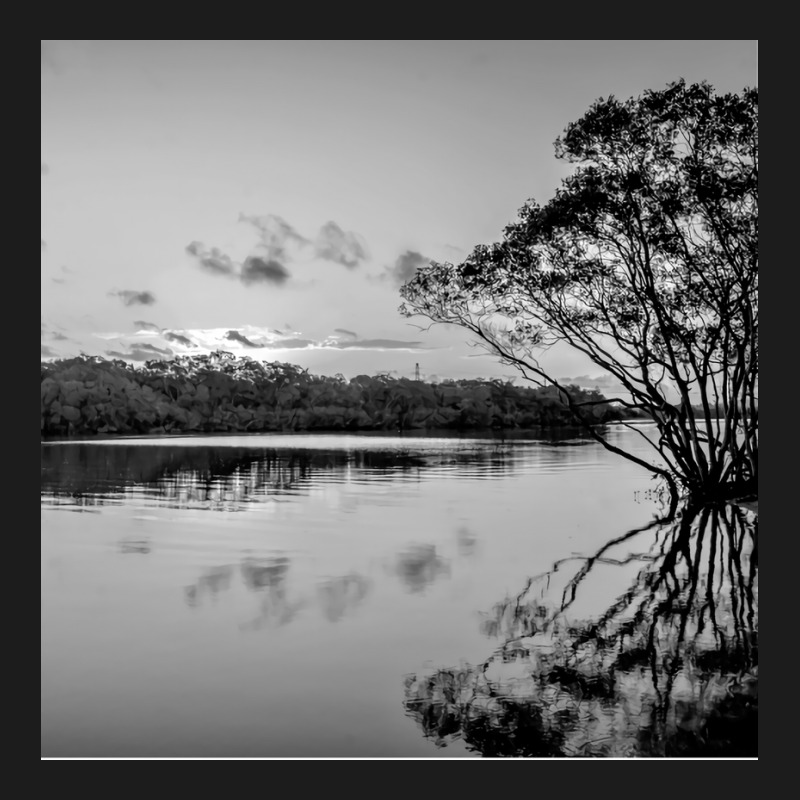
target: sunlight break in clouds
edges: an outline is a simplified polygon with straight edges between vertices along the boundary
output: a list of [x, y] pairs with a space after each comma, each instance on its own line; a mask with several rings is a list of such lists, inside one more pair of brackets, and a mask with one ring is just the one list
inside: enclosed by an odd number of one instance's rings
[[128, 334], [120, 332], [94, 333], [95, 338], [106, 342], [105, 354], [110, 357], [136, 361], [180, 355], [201, 354], [222, 350], [263, 360], [275, 360], [279, 354], [302, 351], [360, 351], [383, 352], [391, 351], [424, 352], [432, 349], [421, 342], [386, 338], [361, 339], [348, 330], [344, 335], [341, 330], [323, 338], [303, 337], [300, 331], [281, 331], [249, 325], [236, 328], [200, 329], [159, 329], [150, 323], [146, 329], [139, 322], [136, 333]]

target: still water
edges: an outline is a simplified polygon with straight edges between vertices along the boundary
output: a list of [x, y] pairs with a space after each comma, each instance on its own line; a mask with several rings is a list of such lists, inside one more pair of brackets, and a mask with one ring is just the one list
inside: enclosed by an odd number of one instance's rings
[[[42, 443], [41, 511], [42, 583], [42, 756], [237, 757], [396, 757], [754, 755], [757, 712], [757, 566], [754, 519], [745, 515], [686, 516], [680, 524], [653, 522], [662, 510], [648, 473], [578, 434], [493, 437], [357, 435], [269, 435], [178, 437]], [[644, 452], [637, 432], [618, 427], [610, 434], [620, 446]]]

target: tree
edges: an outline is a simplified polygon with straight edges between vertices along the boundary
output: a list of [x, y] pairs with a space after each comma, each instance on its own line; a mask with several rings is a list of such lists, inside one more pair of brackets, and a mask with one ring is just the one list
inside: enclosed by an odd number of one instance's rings
[[[573, 413], [603, 445], [663, 477], [672, 489], [707, 498], [725, 492], [752, 491], [757, 485], [758, 433], [758, 89], [718, 96], [707, 82], [689, 85], [682, 80], [626, 101], [601, 98], [555, 142], [556, 155], [577, 167], [545, 205], [528, 200], [498, 243], [477, 246], [462, 264], [431, 262], [402, 287], [400, 313], [464, 327], [478, 337], [478, 341], [534, 383], [555, 385]], [[657, 436], [638, 429], [653, 449], [653, 460], [617, 449], [592, 423], [587, 405], [558, 383], [539, 360], [541, 352], [560, 341], [582, 352], [626, 388], [615, 402], [644, 412], [656, 422]]]

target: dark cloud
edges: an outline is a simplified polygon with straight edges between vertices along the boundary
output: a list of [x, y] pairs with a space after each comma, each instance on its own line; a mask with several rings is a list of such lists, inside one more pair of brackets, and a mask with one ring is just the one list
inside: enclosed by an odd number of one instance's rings
[[196, 258], [199, 264], [207, 270], [215, 274], [232, 275], [236, 275], [237, 271], [237, 264], [228, 256], [223, 253], [217, 248], [209, 249], [199, 241], [194, 241], [186, 247], [186, 252]]
[[280, 285], [286, 281], [289, 277], [289, 272], [281, 263], [273, 259], [266, 260], [257, 256], [250, 256], [245, 261], [242, 267], [241, 278], [243, 283], [248, 284], [259, 282], [267, 282]]
[[143, 330], [152, 331], [157, 333], [161, 333], [161, 328], [158, 326], [152, 323], [140, 320], [136, 320], [133, 324], [137, 330]]
[[247, 347], [255, 348], [260, 346], [255, 344], [248, 339], [237, 331], [233, 330], [229, 330], [225, 335], [225, 339], [239, 342], [243, 344]]
[[169, 341], [173, 341], [188, 347], [193, 347], [197, 346], [187, 337], [167, 330], [163, 337]]
[[118, 296], [126, 306], [139, 305], [150, 305], [156, 302], [155, 296], [150, 291], [144, 291], [140, 292], [131, 290], [123, 290], [119, 291], [113, 291], [108, 293], [109, 296]]
[[361, 237], [352, 232], [344, 232], [334, 221], [328, 221], [320, 230], [314, 242], [315, 253], [318, 257], [341, 264], [352, 269], [368, 257], [366, 246]]
[[208, 248], [200, 242], [195, 241], [186, 247], [186, 251], [195, 258], [202, 267], [215, 274], [228, 276], [240, 280], [243, 284], [248, 285], [255, 283], [270, 283], [276, 285], [280, 285], [286, 282], [291, 275], [283, 264], [274, 257], [249, 256], [242, 265], [236, 262], [217, 248]]
[[45, 163], [41, 163], [41, 174], [46, 176], [49, 172], [49, 166]]
[[163, 349], [149, 343], [135, 344], [133, 348], [136, 348], [154, 353], [165, 355], [172, 355], [173, 351], [169, 348]]
[[46, 246], [46, 242], [42, 237], [41, 242], [41, 249], [45, 249], [47, 245]]
[[68, 339], [68, 337], [61, 333], [57, 331], [53, 331], [50, 335], [53, 340], [63, 341]]
[[133, 349], [138, 350], [145, 350], [149, 353], [156, 353], [161, 356], [169, 356], [173, 355], [172, 351], [167, 347], [166, 349], [159, 347], [157, 347], [153, 344], [146, 343], [144, 344], [137, 344], [133, 345]]
[[401, 254], [392, 266], [386, 268], [386, 273], [391, 280], [399, 287], [411, 279], [419, 268], [430, 263], [430, 259], [415, 251], [408, 250]]
[[346, 329], [337, 328], [333, 330], [336, 333], [341, 333], [356, 339], [359, 337], [355, 332], [350, 331]]
[[152, 360], [156, 355], [168, 356], [172, 356], [174, 352], [170, 349], [164, 349], [158, 348], [150, 344], [136, 344], [131, 347], [130, 352], [126, 353], [115, 351], [107, 350], [106, 355], [126, 360], [139, 361], [143, 361]]
[[289, 245], [302, 246], [309, 244], [309, 240], [296, 231], [289, 223], [279, 216], [270, 214], [262, 216], [239, 214], [239, 220], [251, 224], [259, 232], [260, 240], [260, 246], [264, 248], [268, 260], [286, 261], [288, 257], [287, 249]]
[[152, 359], [152, 354], [143, 351], [135, 347], [131, 352], [127, 353], [113, 350], [109, 350], [105, 351], [105, 354], [111, 357], [125, 360], [142, 361], [146, 361]]
[[41, 355], [47, 357], [56, 357], [57, 353], [48, 346], [43, 344], [41, 346]]

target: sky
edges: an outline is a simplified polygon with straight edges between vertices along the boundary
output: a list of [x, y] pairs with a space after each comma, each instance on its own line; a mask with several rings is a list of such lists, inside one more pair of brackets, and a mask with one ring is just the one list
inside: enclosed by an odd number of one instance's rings
[[[259, 360], [291, 362], [322, 375], [392, 374], [436, 379], [514, 376], [514, 370], [476, 347], [465, 330], [401, 317], [399, 286], [430, 260], [460, 262], [478, 244], [495, 242], [528, 198], [546, 203], [572, 168], [555, 158], [553, 141], [600, 97], [633, 97], [676, 80], [707, 81], [720, 93], [758, 86], [757, 40], [520, 40], [82, 41], [42, 40], [42, 199], [41, 340], [43, 360], [83, 353], [138, 362], [220, 349]], [[564, 348], [551, 350], [542, 361], [555, 376], [604, 377], [592, 363]]]

